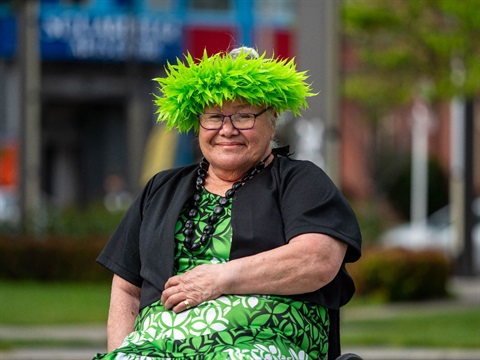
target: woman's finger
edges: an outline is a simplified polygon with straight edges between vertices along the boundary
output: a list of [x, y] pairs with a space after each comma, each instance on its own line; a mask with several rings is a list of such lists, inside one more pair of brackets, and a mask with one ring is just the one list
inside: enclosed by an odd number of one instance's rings
[[165, 301], [161, 301], [166, 310], [169, 310], [173, 308], [179, 304], [187, 298], [186, 294], [182, 292], [177, 292], [179, 293], [174, 293], [171, 295], [165, 298]]
[[197, 305], [193, 304], [192, 305], [192, 300], [188, 299], [185, 299], [185, 300], [176, 305], [172, 310], [176, 313], [179, 313], [190, 309]]
[[177, 276], [173, 276], [167, 280], [167, 282], [165, 284], [165, 289], [167, 289], [173, 286], [175, 286], [179, 284], [180, 283], [178, 274]]

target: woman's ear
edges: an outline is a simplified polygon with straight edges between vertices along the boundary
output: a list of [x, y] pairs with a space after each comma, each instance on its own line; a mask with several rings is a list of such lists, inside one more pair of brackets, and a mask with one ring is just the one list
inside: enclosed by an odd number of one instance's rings
[[276, 128], [276, 126], [278, 118], [278, 114], [276, 110], [273, 110], [271, 119], [271, 123], [274, 128]]

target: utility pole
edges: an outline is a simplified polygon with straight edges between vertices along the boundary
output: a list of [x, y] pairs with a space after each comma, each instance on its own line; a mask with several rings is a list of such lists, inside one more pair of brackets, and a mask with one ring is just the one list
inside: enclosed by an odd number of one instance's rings
[[140, 24], [139, 25], [140, 18], [137, 11], [135, 2], [131, 2], [128, 15], [128, 31], [127, 35], [126, 71], [125, 78], [130, 87], [127, 93], [127, 111], [126, 116], [127, 138], [127, 182], [129, 190], [133, 193], [138, 192], [141, 187], [140, 177], [146, 129], [147, 119], [142, 99], [145, 95], [142, 91], [141, 72], [141, 68], [138, 57], [138, 42], [141, 41], [139, 32]]
[[41, 82], [39, 27], [39, 4], [37, 0], [18, 1], [19, 18], [18, 25], [18, 44], [19, 48], [18, 57], [20, 67], [21, 97], [20, 95], [21, 113], [20, 140], [20, 201], [21, 221], [26, 231], [36, 230], [34, 226], [34, 220], [40, 206], [40, 134], [41, 100], [40, 96]]
[[428, 210], [428, 143], [430, 120], [429, 109], [424, 100], [417, 98], [414, 103], [412, 110], [412, 125], [411, 129], [412, 139], [412, 156], [411, 179], [411, 196], [410, 205], [411, 225], [413, 230], [426, 235]]
[[473, 242], [473, 229], [475, 220], [472, 207], [473, 201], [473, 147], [474, 125], [473, 127], [474, 109], [474, 104], [472, 100], [466, 100], [465, 107], [465, 115], [463, 120], [465, 123], [464, 163], [465, 175], [465, 180], [463, 199], [464, 212], [463, 227], [465, 231], [463, 248], [459, 260], [459, 274], [466, 276], [474, 276], [479, 269], [475, 269], [474, 261], [475, 245]]
[[244, 0], [235, 2], [235, 5], [237, 9], [237, 13], [238, 21], [240, 29], [240, 37], [239, 35], [240, 43], [243, 45], [251, 47], [252, 45], [252, 32], [254, 24], [254, 4], [252, 0]]
[[458, 98], [454, 98], [451, 103], [451, 166], [450, 185], [451, 221], [454, 228], [453, 235], [456, 242], [455, 247], [460, 249], [459, 255], [457, 261], [457, 274], [463, 276], [473, 276], [479, 269], [475, 269], [473, 257], [474, 252], [473, 235], [472, 233], [474, 221], [474, 217], [472, 208], [473, 196], [473, 138], [474, 134], [473, 123], [473, 102]]
[[313, 82], [313, 91], [320, 92], [318, 96], [307, 100], [309, 105], [309, 110], [304, 112], [306, 119], [323, 123], [323, 139], [318, 139], [323, 145], [322, 153], [325, 163], [325, 170], [335, 183], [339, 184], [340, 176], [339, 177], [340, 161], [338, 140], [339, 132], [339, 80], [340, 66], [339, 53], [340, 33], [339, 29], [340, 1], [323, 1], [299, 0], [297, 4], [298, 18], [297, 40], [298, 45], [297, 50], [299, 66], [301, 70], [308, 70], [309, 82]]

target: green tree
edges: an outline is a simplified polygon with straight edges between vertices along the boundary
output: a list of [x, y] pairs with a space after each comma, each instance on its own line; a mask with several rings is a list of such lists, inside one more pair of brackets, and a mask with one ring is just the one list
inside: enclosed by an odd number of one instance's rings
[[480, 42], [478, 38], [480, 31], [480, 0], [344, 0], [343, 6], [344, 38], [348, 45], [358, 57], [355, 65], [348, 68], [345, 74], [344, 95], [362, 105], [374, 118], [398, 105], [407, 103], [417, 96], [421, 96], [429, 102], [449, 99], [456, 95], [471, 97], [480, 91]]
[[[382, 126], [381, 121], [398, 107], [410, 104], [419, 97], [433, 110], [437, 109], [436, 104], [449, 100], [456, 96], [471, 99], [480, 96], [480, 42], [477, 37], [480, 32], [480, 0], [342, 0], [343, 40], [348, 57], [344, 67], [343, 96], [357, 104], [371, 124], [376, 140], [369, 145], [372, 162], [369, 166], [376, 183], [377, 194], [385, 195], [399, 212], [407, 216], [405, 205], [409, 200], [410, 184], [410, 160], [405, 161], [403, 152], [408, 149], [394, 148], [386, 135], [381, 132]], [[431, 212], [449, 200], [444, 197], [448, 192], [448, 181], [439, 188], [440, 180], [448, 177], [430, 169], [428, 200]], [[401, 196], [404, 203], [402, 207], [397, 201]]]

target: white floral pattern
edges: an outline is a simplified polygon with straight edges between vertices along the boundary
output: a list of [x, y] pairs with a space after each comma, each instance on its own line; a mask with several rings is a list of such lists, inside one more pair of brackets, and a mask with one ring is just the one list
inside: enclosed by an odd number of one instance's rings
[[191, 334], [196, 336], [207, 335], [211, 334], [213, 332], [222, 331], [227, 329], [228, 320], [223, 317], [221, 308], [210, 307], [206, 307], [197, 318], [192, 321], [191, 326]]
[[[328, 314], [326, 309], [320, 306], [283, 297], [267, 295], [225, 295], [178, 314], [166, 310], [159, 301], [143, 309], [137, 318], [134, 332], [127, 336], [121, 347], [108, 354], [98, 354], [93, 360], [157, 360], [162, 359], [183, 360], [278, 360], [294, 360], [325, 359], [327, 351]], [[189, 254], [182, 245], [183, 239], [182, 228], [186, 218], [182, 215], [177, 224], [176, 239], [175, 272], [179, 274], [203, 263], [216, 263], [228, 261], [232, 236], [230, 222], [231, 209], [228, 207], [217, 224], [214, 236], [209, 245], [199, 253]], [[204, 209], [214, 202], [216, 195], [204, 193], [198, 209]], [[200, 222], [207, 217], [200, 212], [195, 220]]]

